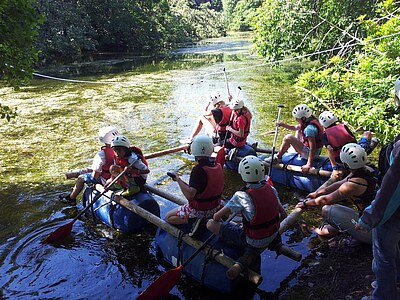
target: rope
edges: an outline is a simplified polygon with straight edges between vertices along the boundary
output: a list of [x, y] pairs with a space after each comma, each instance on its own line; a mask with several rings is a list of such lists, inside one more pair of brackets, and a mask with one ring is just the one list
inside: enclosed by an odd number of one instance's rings
[[178, 250], [177, 259], [177, 265], [181, 265], [182, 251], [182, 247], [183, 237], [185, 234], [185, 232], [181, 231], [180, 230], [177, 238], [178, 239], [177, 246]]
[[[379, 37], [372, 39], [361, 41], [355, 43], [342, 46], [335, 47], [326, 50], [316, 51], [312, 53], [301, 55], [296, 56], [273, 61], [265, 62], [261, 64], [229, 70], [225, 71], [225, 73], [231, 73], [260, 67], [264, 66], [277, 64], [281, 63], [305, 58], [334, 51], [359, 45], [363, 44], [365, 45], [372, 42], [386, 38], [392, 37], [400, 35], [400, 31], [386, 36]], [[48, 79], [69, 82], [73, 83], [96, 84], [138, 84], [138, 82], [130, 81], [98, 81], [80, 80], [61, 78], [33, 72], [32, 74], [35, 76]], [[163, 79], [159, 79], [147, 80], [139, 81], [139, 84], [146, 83], [153, 83], [169, 81], [173, 80], [178, 81], [186, 81], [190, 78], [201, 78], [210, 76], [215, 75], [224, 74], [224, 71], [218, 71], [197, 75], [190, 75], [183, 77], [168, 76], [170, 78]]]

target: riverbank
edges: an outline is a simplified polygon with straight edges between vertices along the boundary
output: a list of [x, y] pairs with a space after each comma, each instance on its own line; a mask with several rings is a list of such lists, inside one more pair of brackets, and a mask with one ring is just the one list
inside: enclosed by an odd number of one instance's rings
[[329, 300], [333, 299], [358, 300], [365, 296], [371, 295], [372, 291], [371, 283], [375, 278], [371, 269], [372, 259], [372, 250], [371, 245], [362, 244], [354, 245], [348, 244], [347, 236], [343, 234], [328, 240], [321, 241], [318, 237], [312, 238], [313, 244], [311, 248], [311, 252], [310, 259], [306, 259], [302, 262], [310, 267], [302, 268], [298, 275], [296, 284], [288, 290], [285, 294], [280, 296], [279, 299], [290, 300], [300, 300], [304, 299], [313, 300]]

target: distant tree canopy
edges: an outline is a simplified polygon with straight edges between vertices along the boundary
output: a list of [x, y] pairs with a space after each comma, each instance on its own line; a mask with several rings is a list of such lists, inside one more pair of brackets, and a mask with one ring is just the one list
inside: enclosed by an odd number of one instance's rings
[[253, 19], [257, 14], [257, 8], [259, 8], [263, 2], [262, 0], [222, 0], [223, 6], [223, 10], [225, 21], [225, 25], [227, 29], [237, 31], [245, 31], [253, 29], [251, 23]]
[[39, 38], [36, 45], [41, 51], [40, 58], [42, 62], [46, 63], [55, 59], [77, 57], [86, 52], [122, 52], [145, 53], [158, 51], [162, 49], [169, 48], [178, 43], [201, 38], [221, 36], [225, 33], [222, 20], [221, 13], [215, 10], [218, 5], [217, 0], [214, 4], [205, 1], [171, 0], [160, 0], [156, 1], [148, 0], [131, 1], [127, 0], [97, 0], [94, 5], [93, 0], [54, 1], [44, 0], [37, 0], [36, 9], [44, 16], [45, 20], [39, 31]]
[[[33, 44], [37, 36], [37, 26], [40, 19], [36, 13], [32, 5], [32, 1], [28, 0], [2, 0], [0, 3], [0, 80], [6, 82], [15, 87], [28, 80], [31, 76], [34, 64], [37, 60], [37, 50], [34, 49]], [[0, 119], [7, 119], [8, 121], [16, 116], [16, 108], [5, 106], [0, 104]]]

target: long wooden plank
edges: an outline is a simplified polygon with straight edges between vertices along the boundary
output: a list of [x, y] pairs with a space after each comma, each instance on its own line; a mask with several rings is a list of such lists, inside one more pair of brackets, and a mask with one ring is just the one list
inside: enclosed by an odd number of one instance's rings
[[176, 196], [167, 192], [154, 187], [155, 186], [146, 185], [148, 191], [149, 191], [152, 193], [164, 198], [173, 202], [180, 205], [186, 204], [189, 202], [185, 199], [183, 199]]
[[144, 155], [146, 159], [149, 159], [158, 157], [169, 154], [185, 150], [187, 150], [189, 145], [187, 144], [185, 145], [181, 145], [181, 146], [168, 149], [152, 153]]

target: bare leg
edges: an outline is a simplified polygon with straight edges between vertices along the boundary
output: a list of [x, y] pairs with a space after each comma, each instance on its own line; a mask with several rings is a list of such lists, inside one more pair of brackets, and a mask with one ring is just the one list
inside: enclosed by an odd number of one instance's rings
[[70, 193], [70, 198], [72, 199], [76, 199], [76, 198], [82, 190], [84, 186], [84, 180], [81, 174], [78, 178], [76, 183], [71, 194]]
[[188, 219], [184, 219], [180, 218], [177, 214], [179, 207], [178, 207], [171, 210], [167, 213], [165, 218], [168, 223], [177, 225], [182, 224], [188, 224]]
[[279, 158], [282, 158], [283, 154], [286, 153], [290, 146], [293, 146], [297, 153], [301, 153], [304, 146], [304, 145], [301, 141], [291, 134], [289, 134], [284, 137], [280, 150], [277, 154], [278, 159]]
[[212, 219], [209, 219], [206, 225], [208, 230], [212, 232], [213, 234], [218, 235], [220, 231], [221, 225], [221, 223], [216, 221]]

